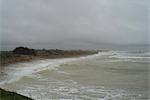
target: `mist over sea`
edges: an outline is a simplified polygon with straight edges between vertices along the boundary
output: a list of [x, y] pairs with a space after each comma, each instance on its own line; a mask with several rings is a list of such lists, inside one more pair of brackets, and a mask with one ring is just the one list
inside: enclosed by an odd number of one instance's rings
[[0, 83], [0, 87], [10, 90], [15, 91], [24, 95], [31, 97], [36, 100], [47, 100], [56, 99], [60, 100], [62, 99], [67, 100], [65, 99], [84, 100], [149, 100], [149, 75], [150, 53], [148, 47], [134, 47], [132, 46], [125, 49], [121, 48], [117, 50], [111, 50], [107, 52], [100, 52], [94, 55], [83, 57], [73, 58], [53, 59], [39, 60], [30, 62], [13, 64], [3, 69], [7, 74], [1, 77]]

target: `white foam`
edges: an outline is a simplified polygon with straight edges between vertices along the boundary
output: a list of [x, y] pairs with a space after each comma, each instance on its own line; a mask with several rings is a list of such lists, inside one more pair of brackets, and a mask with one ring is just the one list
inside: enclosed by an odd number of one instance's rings
[[131, 56], [119, 55], [115, 55], [110, 57], [115, 58], [128, 59], [150, 59], [150, 57], [142, 57], [138, 56], [140, 57], [136, 56]]
[[128, 60], [132, 61], [133, 59], [135, 62], [136, 58], [138, 60], [150, 60], [150, 58], [149, 53], [134, 53], [120, 52], [113, 52], [112, 55], [109, 55], [109, 58], [114, 58], [125, 61]]

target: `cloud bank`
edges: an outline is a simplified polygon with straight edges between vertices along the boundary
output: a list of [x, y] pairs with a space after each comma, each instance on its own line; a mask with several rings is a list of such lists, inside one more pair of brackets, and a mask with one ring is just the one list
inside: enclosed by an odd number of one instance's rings
[[1, 0], [2, 7], [1, 12], [1, 20], [0, 22], [2, 27], [0, 32], [1, 36], [1, 44], [6, 45], [27, 45], [25, 46], [32, 45], [41, 45], [41, 47], [48, 44], [50, 48], [58, 48], [56, 47], [65, 48], [72, 48], [70, 47], [84, 48], [88, 47], [95, 48], [99, 48], [101, 44], [147, 44], [150, 37], [148, 31], [148, 0]]

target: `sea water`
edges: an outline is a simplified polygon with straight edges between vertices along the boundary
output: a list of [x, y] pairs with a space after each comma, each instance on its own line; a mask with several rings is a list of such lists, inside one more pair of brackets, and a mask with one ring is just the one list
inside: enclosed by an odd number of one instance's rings
[[74, 58], [54, 59], [41, 60], [23, 63], [19, 63], [6, 67], [5, 71], [6, 75], [1, 76], [0, 87], [9, 90], [14, 91], [32, 98], [36, 100], [50, 100], [54, 99], [63, 100], [69, 99], [70, 100], [146, 100], [150, 99], [149, 96], [149, 75], [150, 53], [147, 51], [108, 51], [106, 52], [100, 52], [94, 55], [83, 57]]

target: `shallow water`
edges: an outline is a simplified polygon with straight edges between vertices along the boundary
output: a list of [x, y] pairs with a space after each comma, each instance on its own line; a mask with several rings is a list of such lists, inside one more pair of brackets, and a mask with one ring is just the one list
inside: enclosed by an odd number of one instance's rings
[[150, 57], [149, 53], [145, 52], [134, 52], [112, 51], [107, 52], [102, 52], [98, 54], [91, 56], [86, 57], [74, 58], [47, 60], [36, 61], [28, 63], [24, 63], [16, 64], [12, 66], [8, 67], [6, 73], [8, 73], [3, 80], [0, 81], [0, 87], [11, 90], [15, 91], [22, 94], [33, 98], [36, 100], [66, 99], [85, 100], [148, 100], [149, 90], [149, 65]]

